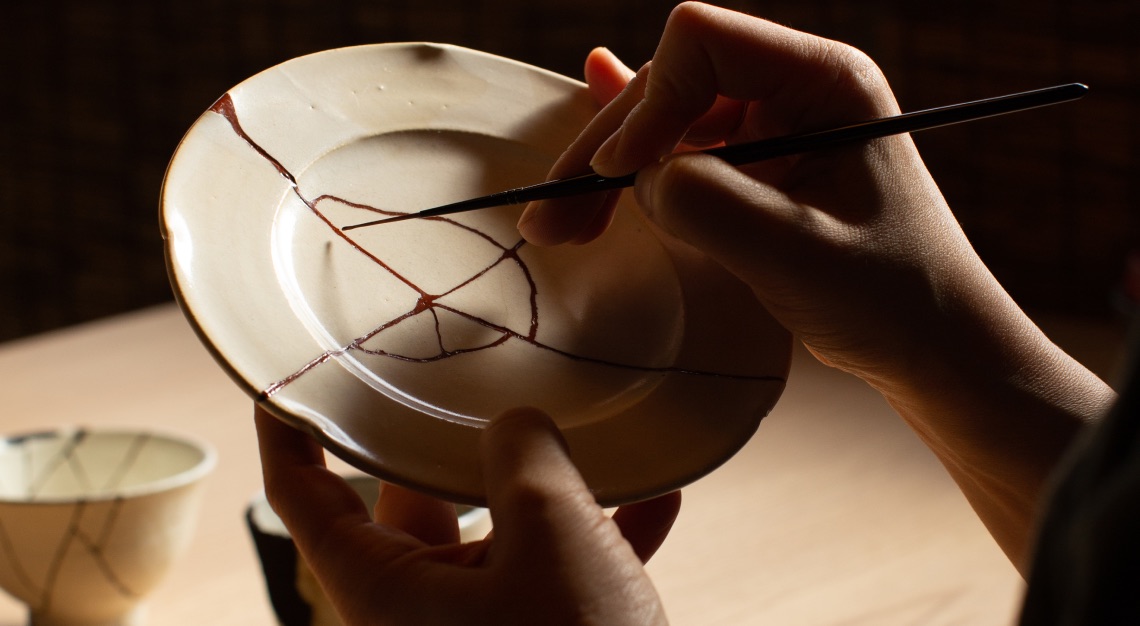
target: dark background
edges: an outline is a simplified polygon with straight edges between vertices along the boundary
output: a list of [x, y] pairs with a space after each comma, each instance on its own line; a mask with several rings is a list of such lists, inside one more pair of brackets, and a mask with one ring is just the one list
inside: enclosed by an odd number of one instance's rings
[[[0, 44], [0, 341], [170, 300], [158, 223], [158, 197], [165, 166], [183, 133], [225, 90], [256, 72], [301, 54], [347, 45], [412, 40], [454, 43], [510, 57], [578, 78], [588, 49], [605, 44], [635, 67], [649, 59], [673, 2], [601, 0], [275, 0], [171, 2], [147, 0], [17, 0], [5, 4]], [[924, 2], [913, 0], [770, 0], [721, 4], [856, 45], [876, 59], [892, 82], [904, 111], [1071, 81], [1088, 82], [1093, 93], [1079, 103], [920, 134], [915, 139], [963, 225], [986, 262], [1020, 302], [1030, 310], [1111, 317], [1127, 253], [1136, 246], [1140, 226], [1137, 177], [1140, 140], [1140, 3], [1133, 0], [1071, 0]]]

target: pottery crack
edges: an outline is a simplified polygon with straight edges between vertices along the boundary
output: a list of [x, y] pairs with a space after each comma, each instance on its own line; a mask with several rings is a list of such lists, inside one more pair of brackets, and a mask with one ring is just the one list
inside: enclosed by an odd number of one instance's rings
[[[442, 216], [426, 218], [422, 221], [443, 224], [450, 228], [459, 228], [499, 248], [500, 254], [488, 265], [479, 269], [443, 293], [432, 294], [396, 270], [378, 255], [364, 246], [332, 221], [319, 207], [326, 202], [337, 202], [354, 209], [385, 216], [394, 216], [403, 214], [329, 195], [322, 195], [310, 200], [302, 194], [295, 176], [243, 130], [231, 96], [227, 93], [210, 109], [226, 119], [235, 133], [259, 155], [275, 168], [305, 205], [333, 234], [371, 262], [414, 291], [418, 295], [410, 308], [393, 319], [378, 324], [369, 331], [337, 348], [321, 353], [287, 376], [267, 386], [259, 395], [264, 399], [272, 396], [317, 367], [333, 359], [354, 351], [364, 354], [420, 363], [430, 363], [457, 356], [494, 348], [512, 340], [522, 341], [536, 349], [550, 352], [566, 358], [603, 367], [652, 373], [715, 377], [747, 381], [784, 382], [783, 376], [751, 375], [699, 370], [677, 366], [650, 366], [615, 361], [578, 354], [538, 341], [540, 321], [537, 299], [538, 288], [530, 268], [520, 254], [526, 243], [521, 237], [511, 245], [504, 245], [483, 231]], [[525, 333], [487, 319], [439, 302], [440, 298], [474, 285], [502, 264], [509, 264], [518, 271], [526, 282], [530, 320]], [[432, 341], [438, 350], [431, 354], [414, 356], [378, 347], [367, 347], [368, 343], [385, 331], [424, 313], [431, 315], [430, 325], [435, 335]], [[494, 338], [475, 345], [452, 345], [445, 337], [440, 312], [452, 314], [485, 328]]]

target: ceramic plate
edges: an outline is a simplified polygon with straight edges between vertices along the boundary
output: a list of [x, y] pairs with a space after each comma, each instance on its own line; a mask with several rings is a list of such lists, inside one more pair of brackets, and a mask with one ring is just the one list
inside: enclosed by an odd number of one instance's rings
[[724, 462], [750, 437], [782, 392], [789, 362], [790, 339], [752, 298], [749, 290], [718, 267], [655, 233], [633, 205], [624, 200], [610, 230], [591, 245], [541, 248], [525, 244], [515, 226], [521, 206], [344, 231], [346, 226], [540, 181], [556, 158], [597, 110], [581, 83], [513, 61], [443, 44], [388, 44], [333, 50], [292, 60], [248, 79], [225, 94], [191, 128], [171, 160], [162, 195], [163, 228], [172, 282], [181, 306], [205, 343], [243, 388], [280, 418], [312, 431], [327, 448], [367, 473], [459, 502], [483, 503], [477, 437], [489, 418], [511, 406], [537, 406], [552, 414], [566, 436], [576, 462], [601, 503], [609, 505], [643, 499], [689, 483]]

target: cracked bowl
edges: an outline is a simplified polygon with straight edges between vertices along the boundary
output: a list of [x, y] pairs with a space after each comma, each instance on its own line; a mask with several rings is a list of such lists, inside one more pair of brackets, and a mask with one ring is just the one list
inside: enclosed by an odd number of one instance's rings
[[141, 624], [145, 597], [188, 546], [199, 510], [200, 482], [215, 465], [215, 453], [207, 444], [180, 436], [143, 431], [72, 428], [7, 437], [0, 441], [0, 586], [29, 606], [31, 622], [39, 626], [98, 626]]

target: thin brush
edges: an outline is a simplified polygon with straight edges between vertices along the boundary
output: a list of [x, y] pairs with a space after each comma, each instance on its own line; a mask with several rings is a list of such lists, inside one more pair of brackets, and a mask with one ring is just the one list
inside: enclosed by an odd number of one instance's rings
[[[1088, 87], [1078, 83], [1068, 84], [881, 118], [832, 129], [719, 147], [702, 151], [734, 165], [739, 165], [829, 148], [844, 144], [899, 134], [910, 133], [1079, 99], [1088, 93]], [[516, 188], [420, 211], [347, 226], [342, 231], [407, 220], [441, 216], [487, 208], [604, 191], [633, 186], [637, 173], [616, 177], [605, 177], [593, 173]]]

